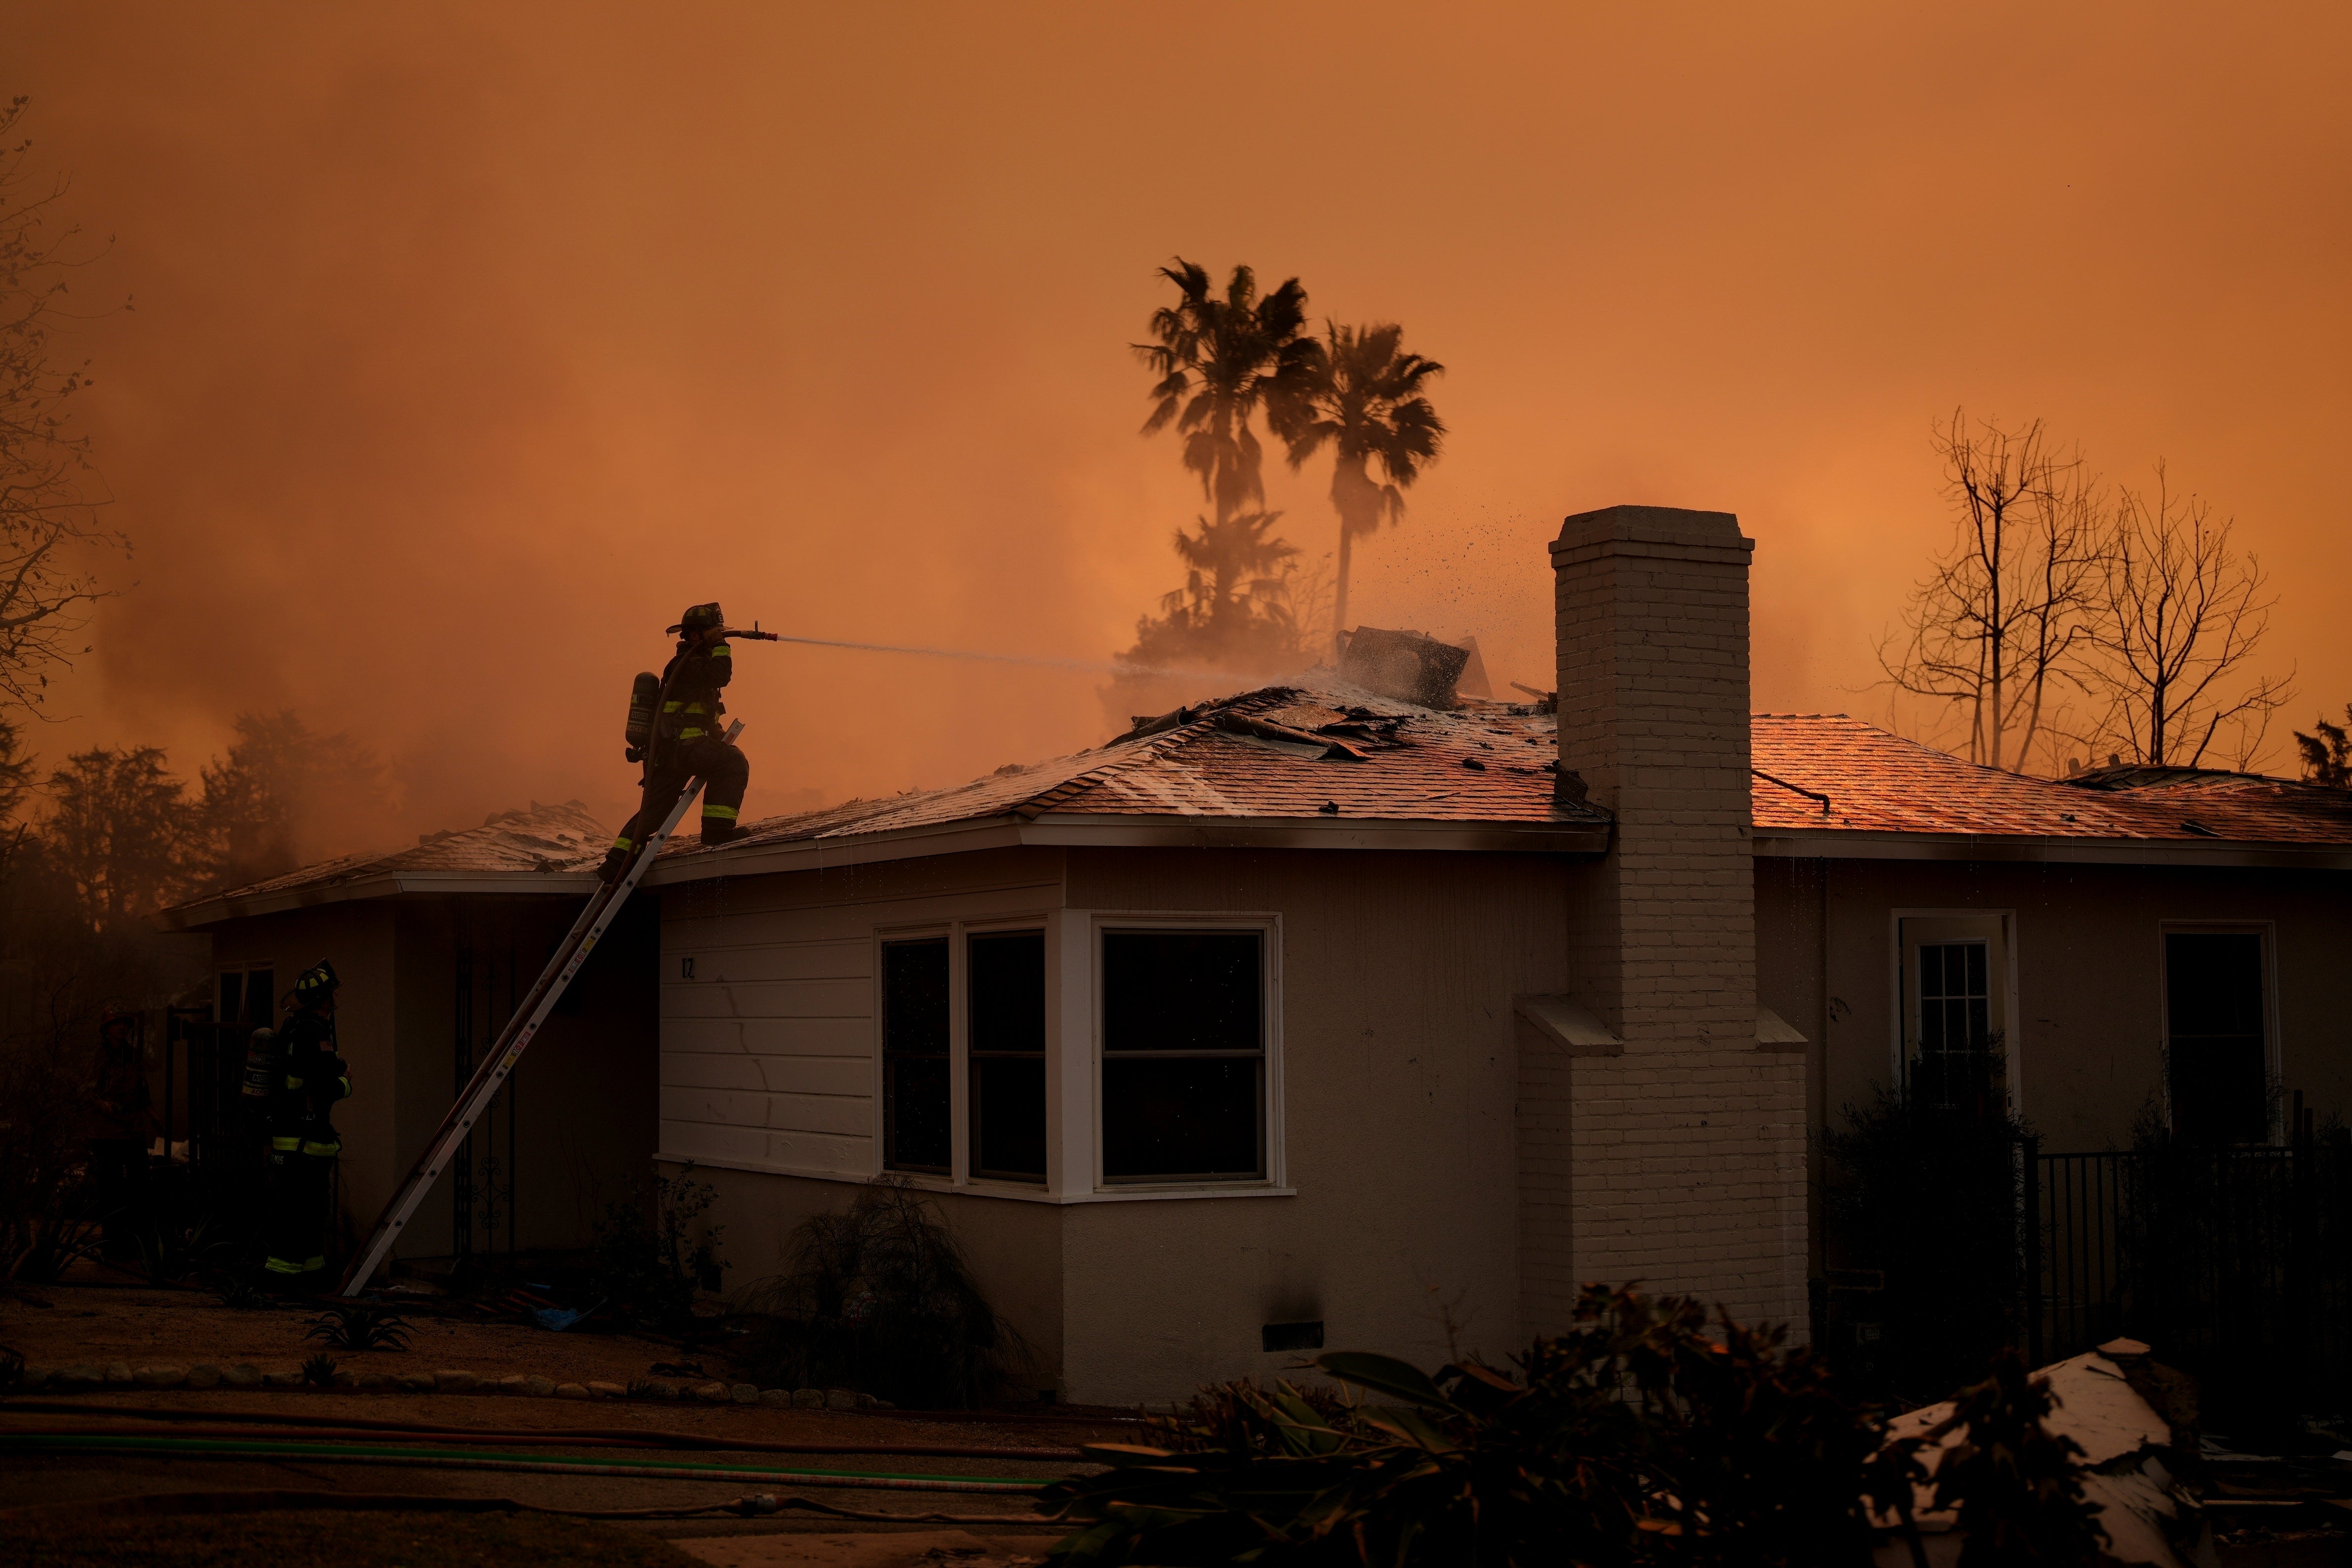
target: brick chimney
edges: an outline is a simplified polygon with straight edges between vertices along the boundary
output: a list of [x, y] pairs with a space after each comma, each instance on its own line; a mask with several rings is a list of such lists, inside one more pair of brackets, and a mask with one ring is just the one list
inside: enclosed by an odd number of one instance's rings
[[1582, 1025], [1520, 1033], [1521, 1239], [1525, 1331], [1558, 1332], [1580, 1282], [1643, 1280], [1649, 1290], [1693, 1293], [1745, 1319], [1806, 1323], [1806, 1219], [1803, 1056], [1759, 1050], [1749, 791], [1748, 540], [1731, 513], [1624, 506], [1568, 517], [1554, 544], [1559, 760], [1617, 819], [1606, 858], [1570, 871], [1570, 996], [1542, 1000]]

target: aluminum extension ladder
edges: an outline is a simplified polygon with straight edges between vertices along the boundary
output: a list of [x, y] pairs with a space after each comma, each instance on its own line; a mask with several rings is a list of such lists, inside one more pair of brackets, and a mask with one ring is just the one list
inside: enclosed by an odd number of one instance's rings
[[[384, 1263], [398, 1237], [505, 1082], [549, 1015], [701, 791], [704, 780], [691, 777], [662, 826], [635, 848], [620, 879], [597, 889], [465, 1088], [378, 1220], [367, 1244], [348, 1268], [336, 1292], [346, 1299], [356, 1295]], [[743, 726], [735, 721], [722, 738], [732, 743]]]

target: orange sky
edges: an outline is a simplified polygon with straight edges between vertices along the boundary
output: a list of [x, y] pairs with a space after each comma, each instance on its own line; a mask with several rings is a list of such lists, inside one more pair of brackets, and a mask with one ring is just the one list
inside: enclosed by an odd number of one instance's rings
[[[2295, 721], [2352, 699], [2347, 489], [2351, 20], [2342, 7], [1781, 5], [1639, 7], [1350, 5], [636, 6], [87, 6], [7, 0], [5, 93], [31, 93], [41, 158], [72, 174], [72, 212], [118, 243], [79, 298], [137, 297], [83, 334], [102, 382], [88, 408], [138, 585], [108, 605], [44, 752], [101, 740], [158, 740], [192, 773], [239, 710], [288, 704], [371, 741], [402, 767], [401, 830], [458, 823], [532, 795], [616, 807], [630, 784], [617, 736], [630, 674], [662, 656], [661, 628], [695, 598], [813, 636], [1101, 658], [1177, 575], [1167, 536], [1201, 507], [1171, 437], [1139, 438], [1147, 377], [1129, 356], [1171, 255], [1303, 279], [1316, 316], [1402, 321], [1409, 345], [1448, 364], [1436, 398], [1454, 434], [1402, 527], [1358, 552], [1357, 620], [1479, 633], [1497, 678], [1549, 681], [1548, 540], [1564, 512], [1624, 500], [1732, 509], [1757, 540], [1757, 703], [1880, 713], [1870, 649], [1943, 525], [1928, 426], [1952, 410], [2049, 419], [2106, 474], [2137, 479], [2154, 460], [2238, 519], [2283, 591], [2268, 656], [2299, 673]], [[761, 647], [738, 658], [753, 808], [940, 783], [1104, 738], [1094, 677]], [[1269, 486], [1310, 556], [1333, 547], [1321, 466]]]

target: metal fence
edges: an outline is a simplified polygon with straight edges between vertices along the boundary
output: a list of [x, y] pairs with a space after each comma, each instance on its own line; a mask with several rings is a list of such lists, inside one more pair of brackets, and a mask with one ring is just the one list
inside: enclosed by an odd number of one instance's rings
[[2290, 1145], [2044, 1154], [2028, 1139], [2021, 1163], [2026, 1348], [2032, 1363], [2071, 1355], [2122, 1334], [2146, 1341], [2168, 1361], [2217, 1374], [2274, 1375], [2290, 1363], [2315, 1393], [2352, 1391], [2352, 1148], [2312, 1143], [2307, 1135]]

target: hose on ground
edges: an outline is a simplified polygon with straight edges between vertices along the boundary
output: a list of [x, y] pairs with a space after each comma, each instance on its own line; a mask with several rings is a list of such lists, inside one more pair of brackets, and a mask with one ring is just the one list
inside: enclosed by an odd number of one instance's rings
[[[488, 1428], [307, 1414], [118, 1406], [64, 1401], [8, 1400], [0, 1410], [203, 1424], [206, 1432], [224, 1423], [241, 1423], [292, 1437], [309, 1431], [379, 1435], [390, 1437], [455, 1437], [509, 1445], [663, 1447], [767, 1453], [890, 1457], [931, 1457], [1076, 1462], [1084, 1458], [1078, 1449], [1001, 1445], [777, 1443], [719, 1437], [659, 1428]], [[213, 1435], [233, 1435], [235, 1427]]]
[[760, 1481], [814, 1488], [1007, 1494], [1034, 1494], [1047, 1482], [1015, 1479], [699, 1465], [683, 1461], [646, 1459], [561, 1460], [461, 1450], [399, 1450], [349, 1444], [255, 1439], [215, 1439], [160, 1436], [63, 1435], [19, 1431], [0, 1433], [0, 1453], [142, 1453], [190, 1458], [272, 1458], [404, 1467], [749, 1482]]
[[382, 1493], [352, 1493], [274, 1489], [233, 1490], [146, 1494], [0, 1509], [0, 1523], [79, 1520], [94, 1515], [110, 1518], [315, 1510], [363, 1511], [529, 1512], [592, 1520], [648, 1520], [686, 1519], [721, 1514], [758, 1517], [786, 1511], [805, 1511], [857, 1522], [986, 1524], [1056, 1524], [1045, 1515], [917, 1513], [851, 1510], [802, 1497], [755, 1492], [724, 1502], [681, 1509], [579, 1510], [529, 1503], [513, 1499]]

